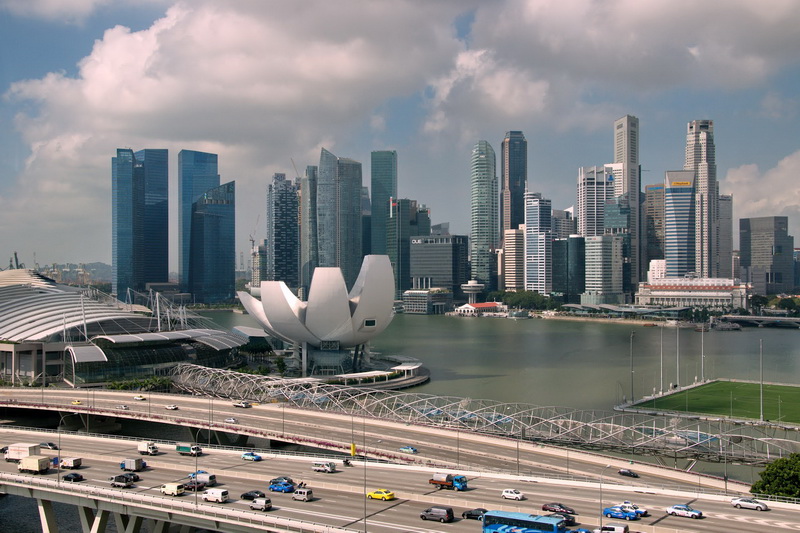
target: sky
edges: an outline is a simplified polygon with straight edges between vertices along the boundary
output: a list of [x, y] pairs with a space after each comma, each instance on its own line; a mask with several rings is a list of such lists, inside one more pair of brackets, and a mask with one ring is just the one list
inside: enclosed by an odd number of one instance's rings
[[0, 269], [15, 252], [24, 264], [111, 262], [111, 159], [119, 148], [168, 148], [170, 161], [170, 269], [177, 270], [177, 154], [182, 149], [217, 152], [222, 183], [237, 182], [236, 250], [247, 259], [250, 235], [258, 242], [266, 236], [266, 187], [276, 171], [290, 176], [319, 161], [320, 148], [363, 162], [364, 185], [369, 185], [371, 150], [398, 151], [398, 197], [416, 200], [430, 208], [432, 223], [450, 222], [451, 233], [469, 234], [471, 146], [487, 139], [498, 154], [505, 131], [522, 130], [528, 141], [528, 190], [540, 192], [559, 210], [574, 205], [578, 168], [613, 162], [613, 121], [629, 113], [639, 118], [642, 185], [663, 182], [665, 171], [683, 168], [687, 122], [698, 119], [713, 119], [720, 193], [733, 195], [735, 246], [739, 217], [789, 216], [790, 233], [800, 239], [800, 54], [800, 2], [739, 0], [331, 0], [186, 0], [0, 0]]

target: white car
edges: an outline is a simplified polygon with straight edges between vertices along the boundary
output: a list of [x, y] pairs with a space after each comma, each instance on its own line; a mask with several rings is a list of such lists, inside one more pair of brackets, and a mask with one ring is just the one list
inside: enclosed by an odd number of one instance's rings
[[690, 517], [688, 518], [698, 519], [702, 518], [703, 515], [701, 511], [692, 508], [688, 505], [682, 504], [678, 504], [669, 507], [665, 510], [667, 514], [675, 516]]
[[626, 500], [617, 505], [625, 511], [634, 513], [641, 517], [645, 517], [649, 515], [648, 510], [643, 507]]
[[146, 401], [146, 397], [145, 397], [141, 395], [138, 395], [133, 398], [133, 399], [137, 401]]
[[165, 409], [170, 410], [178, 410], [179, 408], [176, 404], [165, 405]]
[[516, 489], [504, 489], [501, 494], [502, 499], [509, 499], [521, 501], [521, 500], [525, 499], [525, 494]]
[[737, 508], [752, 509], [760, 511], [768, 511], [769, 507], [764, 503], [759, 501], [752, 498], [741, 497], [739, 498], [735, 498], [731, 500], [731, 505]]
[[233, 417], [230, 417], [223, 420], [227, 423], [233, 424], [237, 424], [238, 422], [238, 420], [237, 419]]
[[118, 405], [117, 408], [121, 410], [129, 410], [129, 406], [124, 404], [120, 404], [122, 405]]

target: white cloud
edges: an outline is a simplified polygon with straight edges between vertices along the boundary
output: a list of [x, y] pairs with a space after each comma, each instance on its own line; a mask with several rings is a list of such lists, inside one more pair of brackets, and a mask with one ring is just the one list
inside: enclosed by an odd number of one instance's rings
[[[797, 178], [800, 174], [800, 149], [782, 159], [775, 167], [762, 172], [756, 165], [745, 165], [729, 170], [720, 185], [722, 190], [733, 195], [734, 205], [734, 219], [773, 216], [789, 216], [790, 232], [796, 239], [800, 239], [800, 190], [797, 186]], [[738, 223], [733, 229], [738, 235]]]

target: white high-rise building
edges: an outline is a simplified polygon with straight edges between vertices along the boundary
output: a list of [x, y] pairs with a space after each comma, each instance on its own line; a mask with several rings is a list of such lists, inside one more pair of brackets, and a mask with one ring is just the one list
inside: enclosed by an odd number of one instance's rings
[[606, 202], [614, 196], [614, 179], [612, 167], [606, 166], [583, 167], [579, 168], [577, 191], [577, 206], [576, 213], [578, 234], [585, 237], [600, 235], [604, 234], [604, 212]]
[[687, 124], [687, 134], [684, 170], [693, 171], [695, 175], [695, 273], [701, 277], [718, 277], [719, 253], [718, 203], [719, 195], [716, 173], [715, 150], [712, 120], [695, 120]]
[[608, 234], [599, 236], [587, 237], [585, 241], [585, 291], [581, 296], [581, 304], [588, 305], [611, 304], [620, 304], [625, 302], [625, 296], [623, 292], [623, 236]]
[[520, 225], [517, 229], [509, 229], [504, 231], [503, 261], [504, 265], [503, 269], [504, 275], [503, 279], [504, 285], [504, 290], [515, 292], [525, 290], [525, 240], [524, 225]]
[[525, 290], [546, 294], [552, 292], [552, 230], [551, 217], [552, 207], [551, 200], [543, 198], [540, 192], [526, 192], [524, 197], [525, 201]]
[[485, 285], [490, 290], [494, 290], [494, 284], [496, 278], [495, 253], [499, 245], [500, 234], [499, 229], [499, 213], [498, 180], [496, 170], [496, 160], [495, 151], [487, 141], [481, 140], [474, 145], [471, 157], [471, 224], [470, 253], [472, 272], [472, 277]]
[[635, 287], [639, 280], [640, 274], [641, 253], [640, 238], [640, 194], [641, 188], [640, 177], [639, 146], [639, 121], [637, 117], [630, 115], [625, 115], [614, 122], [614, 161], [612, 166], [614, 177], [614, 196], [618, 197], [624, 195], [628, 195], [630, 211], [630, 261], [631, 265], [630, 274], [631, 287]]

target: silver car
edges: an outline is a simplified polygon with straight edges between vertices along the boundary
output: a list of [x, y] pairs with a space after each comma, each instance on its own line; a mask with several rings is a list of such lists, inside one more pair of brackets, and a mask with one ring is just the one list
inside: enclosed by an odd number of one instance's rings
[[735, 498], [731, 500], [731, 503], [734, 507], [739, 508], [752, 509], [760, 511], [768, 511], [769, 507], [764, 503], [754, 499], [750, 498]]

